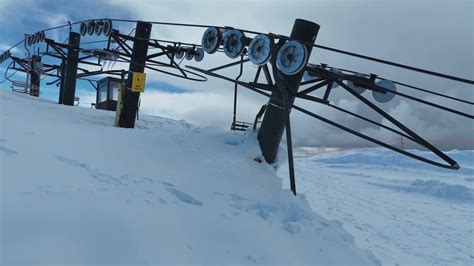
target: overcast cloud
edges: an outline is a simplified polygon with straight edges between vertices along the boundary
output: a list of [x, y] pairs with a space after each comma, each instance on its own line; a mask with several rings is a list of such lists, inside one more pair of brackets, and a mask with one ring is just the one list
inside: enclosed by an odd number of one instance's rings
[[[23, 32], [33, 31], [35, 24], [49, 26], [65, 22], [100, 17], [116, 17], [133, 19], [233, 26], [257, 31], [279, 33], [288, 35], [296, 18], [311, 20], [321, 25], [317, 43], [470, 79], [474, 79], [473, 23], [474, 1], [220, 1], [127, 1], [123, 0], [87, 1], [80, 3], [57, 1], [23, 1], [18, 4], [11, 1], [0, 0], [0, 23], [22, 30], [0, 29], [0, 47], [4, 47], [6, 41], [11, 42], [21, 39]], [[163, 91], [151, 84], [143, 95], [141, 112], [186, 120], [205, 126], [213, 126], [226, 129], [231, 126], [233, 85], [213, 78], [204, 83], [197, 83], [149, 72], [148, 80], [166, 82], [186, 89], [186, 93], [172, 93]], [[435, 109], [397, 98], [390, 103], [381, 105], [383, 109], [407, 124], [418, 133], [444, 149], [474, 147], [474, 126], [472, 120], [455, 116]], [[314, 48], [310, 62], [324, 63], [402, 81], [469, 100], [474, 100], [473, 86], [419, 74], [328, 52]], [[315, 146], [363, 146], [367, 143], [297, 112], [292, 112], [294, 137], [296, 145]], [[297, 103], [319, 114], [381, 139], [397, 141], [397, 137], [323, 106], [312, 103], [297, 101]], [[153, 37], [199, 43], [203, 30], [160, 26], [154, 25]], [[241, 88], [239, 98], [239, 119], [250, 122], [266, 99]], [[330, 99], [333, 103], [385, 123], [342, 89], [338, 87]], [[224, 56], [206, 56], [200, 67], [210, 67], [229, 62]], [[446, 104], [454, 108], [472, 113], [474, 108], [449, 101], [426, 97], [430, 101]], [[248, 65], [243, 78], [249, 80], [256, 69]], [[29, 5], [42, 16], [30, 16], [31, 12], [23, 12]], [[85, 97], [92, 97], [93, 91], [82, 90], [77, 92]], [[223, 73], [237, 76], [237, 68]], [[398, 88], [403, 92], [420, 95], [404, 88]], [[92, 7], [85, 12], [78, 12], [86, 6]], [[122, 26], [123, 30], [130, 30], [132, 26]], [[372, 98], [367, 91], [364, 96]]]

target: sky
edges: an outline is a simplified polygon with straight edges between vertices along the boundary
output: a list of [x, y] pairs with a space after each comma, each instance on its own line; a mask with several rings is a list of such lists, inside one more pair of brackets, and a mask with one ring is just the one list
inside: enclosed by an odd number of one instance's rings
[[[295, 18], [303, 18], [317, 23], [321, 26], [316, 43], [474, 80], [473, 31], [474, 1], [267, 1], [148, 1], [144, 0], [64, 1], [0, 0], [0, 52], [23, 39], [24, 34], [67, 23], [98, 18], [115, 18], [228, 26], [263, 32], [270, 32], [289, 35]], [[193, 82], [148, 71], [146, 92], [142, 94], [141, 113], [187, 120], [198, 125], [229, 129], [232, 117], [233, 84], [212, 78], [205, 82]], [[378, 105], [384, 110], [406, 124], [417, 133], [444, 149], [474, 148], [474, 125], [472, 121], [403, 99], [396, 98], [389, 103]], [[333, 53], [314, 48], [310, 61], [381, 76], [470, 100], [474, 99], [473, 86], [429, 76]], [[294, 143], [298, 146], [349, 147], [371, 145], [366, 142], [316, 120], [294, 111], [292, 117]], [[303, 106], [318, 114], [385, 141], [393, 141], [394, 145], [400, 146], [399, 138], [382, 130], [318, 104], [297, 100], [296, 104]], [[200, 44], [203, 29], [161, 26], [153, 25], [152, 37]], [[238, 111], [238, 120], [251, 122], [262, 105], [268, 100], [242, 88], [239, 92]], [[376, 115], [339, 87], [331, 95], [330, 99], [332, 103], [384, 123], [389, 123]], [[81, 97], [81, 105], [88, 106], [95, 101], [95, 90], [87, 83], [79, 82], [76, 94]], [[453, 108], [473, 113], [473, 107], [418, 94], [405, 88], [397, 88], [402, 92], [422, 97], [426, 100], [447, 105]], [[232, 62], [221, 55], [207, 55], [200, 64], [191, 61], [182, 63], [205, 68]], [[57, 100], [58, 87], [44, 85], [45, 80], [42, 85], [42, 97]], [[48, 31], [48, 37], [60, 41], [66, 41], [67, 30]], [[246, 64], [242, 80], [251, 80], [257, 69]], [[113, 27], [128, 33], [135, 25], [117, 22]], [[221, 72], [231, 76], [237, 76], [238, 72], [237, 68]], [[24, 50], [19, 46], [13, 54], [24, 55]], [[83, 37], [84, 42], [97, 40], [97, 37]], [[0, 74], [8, 66], [6, 62], [0, 65]], [[116, 64], [115, 68], [129, 68], [125, 65]], [[9, 83], [2, 83], [0, 87], [8, 89]], [[364, 96], [371, 99], [370, 93], [365, 92]]]

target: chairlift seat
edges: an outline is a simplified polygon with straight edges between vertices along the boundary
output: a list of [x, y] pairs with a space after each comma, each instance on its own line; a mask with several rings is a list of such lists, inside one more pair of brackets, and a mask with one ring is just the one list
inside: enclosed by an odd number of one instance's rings
[[26, 94], [30, 92], [28, 90], [30, 86], [28, 83], [19, 81], [12, 81], [12, 83], [11, 88], [13, 92], [24, 93]]
[[239, 121], [235, 121], [232, 123], [231, 130], [238, 131], [246, 131], [248, 127], [252, 126], [253, 124], [245, 122]]

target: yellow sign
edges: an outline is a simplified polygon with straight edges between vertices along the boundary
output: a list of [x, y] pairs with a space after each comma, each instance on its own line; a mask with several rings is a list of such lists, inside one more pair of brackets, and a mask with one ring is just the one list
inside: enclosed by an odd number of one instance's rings
[[145, 86], [146, 75], [145, 73], [137, 72], [132, 72], [133, 76], [132, 77], [132, 83], [131, 90], [134, 92], [144, 92]]

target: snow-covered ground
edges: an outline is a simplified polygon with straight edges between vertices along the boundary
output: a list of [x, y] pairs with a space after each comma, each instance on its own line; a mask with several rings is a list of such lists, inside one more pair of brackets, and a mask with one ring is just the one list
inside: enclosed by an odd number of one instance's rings
[[[474, 265], [474, 150], [448, 152], [462, 167], [459, 171], [447, 170], [424, 164], [382, 148], [366, 148], [337, 151], [329, 149], [308, 150], [315, 155], [307, 157], [305, 150], [300, 150], [295, 162], [297, 185], [297, 189], [305, 195], [313, 210], [326, 218], [341, 221], [345, 229], [352, 234], [358, 247], [369, 250], [385, 265]], [[287, 165], [282, 165], [279, 171], [285, 187], [289, 187]], [[427, 155], [425, 152], [415, 151], [416, 153]]]
[[[0, 90], [0, 264], [49, 265], [85, 264], [89, 265], [174, 264], [183, 263], [212, 264], [250, 264], [371, 265], [377, 263], [369, 253], [355, 246], [352, 238], [337, 221], [331, 221], [313, 212], [306, 201], [282, 189], [282, 183], [272, 167], [253, 161], [260, 153], [253, 134], [242, 135], [194, 127], [184, 122], [142, 115], [136, 129], [112, 128], [115, 113], [84, 108], [61, 106], [51, 102]], [[360, 197], [358, 190], [348, 187], [347, 196]], [[385, 195], [372, 195], [380, 198], [376, 201], [384, 201]], [[453, 222], [465, 221], [454, 216]], [[331, 203], [335, 209], [342, 202]], [[454, 223], [455, 232], [460, 225]], [[452, 242], [460, 240], [454, 235]], [[315, 203], [315, 210], [321, 211]], [[331, 199], [339, 196], [336, 192]]]

